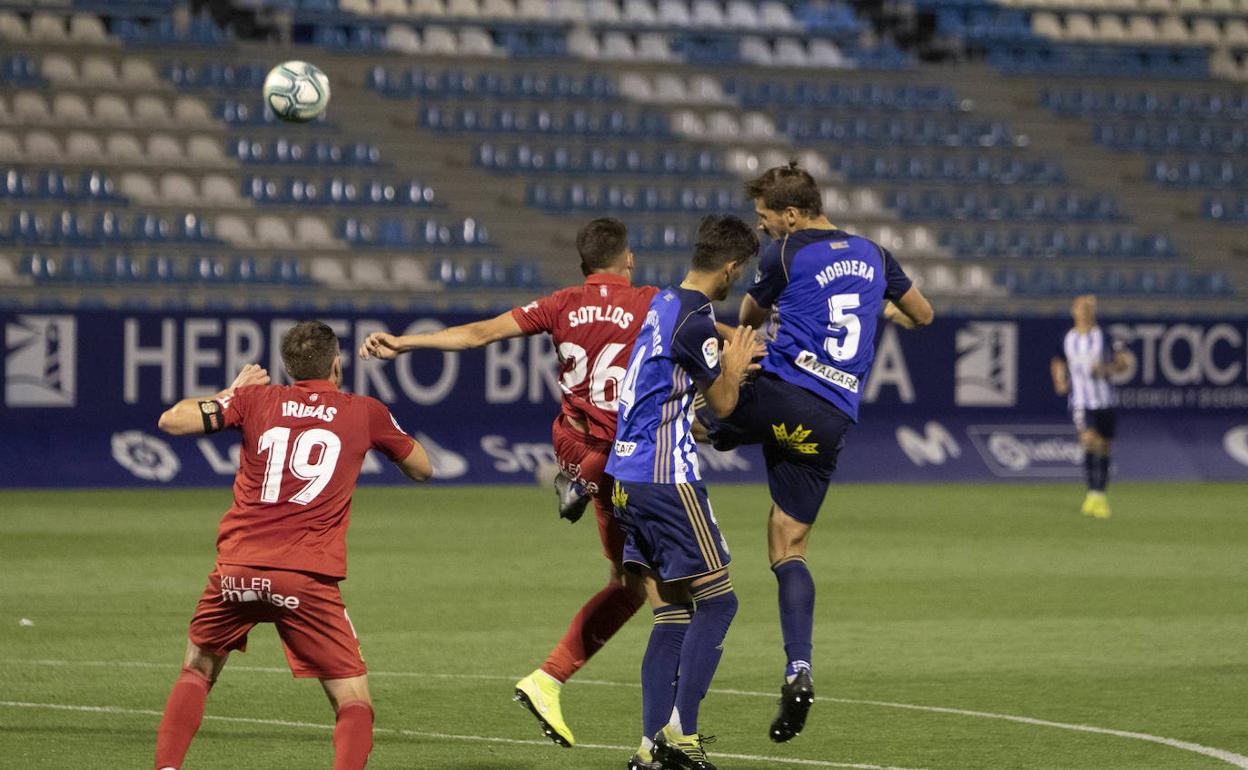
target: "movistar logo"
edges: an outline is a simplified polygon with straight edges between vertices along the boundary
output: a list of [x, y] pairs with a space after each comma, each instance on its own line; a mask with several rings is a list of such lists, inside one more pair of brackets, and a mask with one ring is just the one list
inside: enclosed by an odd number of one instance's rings
[[771, 425], [777, 444], [782, 448], [804, 454], [818, 454], [818, 442], [806, 442], [812, 431], [812, 429], [805, 429], [800, 423], [790, 432], [787, 428], [785, 422], [777, 425]]

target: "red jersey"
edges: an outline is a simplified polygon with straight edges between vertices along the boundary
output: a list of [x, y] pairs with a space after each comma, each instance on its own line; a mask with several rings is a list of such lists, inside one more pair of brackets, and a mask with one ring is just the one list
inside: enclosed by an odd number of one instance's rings
[[589, 276], [582, 286], [565, 288], [511, 312], [525, 334], [548, 333], [552, 335], [560, 364], [563, 415], [585, 421], [593, 438], [608, 442], [614, 441], [617, 420], [619, 389], [637, 336], [650, 304], [658, 289], [650, 286], [633, 287], [625, 276], [602, 273]]
[[338, 579], [346, 576], [345, 536], [349, 524], [351, 499], [366, 452], [373, 447], [394, 461], [405, 459], [413, 447], [413, 439], [400, 429], [385, 405], [371, 397], [342, 393], [331, 381], [308, 380], [289, 385], [251, 386], [238, 389], [233, 397], [222, 400], [225, 427], [240, 427], [243, 437], [240, 464], [234, 484], [234, 503], [220, 523], [217, 547], [220, 564], [266, 567], [312, 573]]

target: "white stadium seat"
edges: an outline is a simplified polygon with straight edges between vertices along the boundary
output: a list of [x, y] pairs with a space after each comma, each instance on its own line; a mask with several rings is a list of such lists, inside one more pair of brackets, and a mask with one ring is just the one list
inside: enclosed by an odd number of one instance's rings
[[1242, 19], [1228, 19], [1224, 24], [1224, 39], [1229, 45], [1248, 46], [1248, 20]]
[[183, 159], [182, 147], [175, 137], [165, 134], [154, 134], [148, 138], [146, 155], [152, 162], [171, 163], [181, 163]]
[[236, 245], [248, 245], [252, 243], [252, 237], [250, 229], [245, 221], [239, 216], [227, 214], [218, 216], [214, 224], [213, 230], [217, 238]]
[[66, 42], [67, 38], [65, 23], [63, 17], [59, 15], [44, 13], [36, 13], [31, 17], [30, 30], [30, 38], [36, 42], [53, 43], [61, 43]]
[[301, 216], [296, 221], [295, 228], [297, 241], [304, 246], [315, 248], [337, 248], [343, 245], [335, 239], [329, 226], [321, 218], [312, 216]]
[[772, 62], [775, 66], [804, 67], [808, 65], [808, 60], [805, 48], [799, 39], [789, 38], [781, 38], [776, 41]]
[[136, 124], [145, 127], [163, 127], [171, 125], [173, 121], [169, 108], [165, 101], [158, 97], [147, 95], [140, 95], [133, 101], [133, 118]]
[[601, 49], [598, 39], [587, 27], [575, 27], [567, 35], [567, 49], [569, 54], [584, 59], [596, 59], [600, 57]]
[[216, 122], [208, 107], [201, 99], [191, 96], [177, 97], [173, 107], [173, 115], [175, 123], [181, 126], [198, 127], [213, 126]]
[[1171, 0], [1142, 0], [1141, 9], [1145, 11], [1154, 12], [1159, 12], [1168, 13], [1174, 11], [1174, 5]]
[[446, 10], [444, 4], [439, 0], [412, 0], [410, 12], [412, 16], [422, 18], [434, 18], [441, 17], [446, 15]]
[[476, 18], [480, 16], [480, 9], [477, 0], [447, 0], [446, 5], [446, 16], [456, 18]]
[[[619, 93], [628, 99], [641, 102], [649, 102], [657, 100], [663, 100], [661, 95], [656, 97], [656, 89], [652, 87], [648, 78], [638, 73], [628, 72], [621, 75], [618, 86]], [[664, 77], [675, 77], [673, 76], [660, 76], [660, 80]]]
[[62, 153], [61, 147], [54, 136], [45, 131], [32, 131], [26, 134], [24, 145], [27, 156], [35, 159], [46, 160], [59, 158]]
[[1131, 16], [1128, 22], [1127, 29], [1128, 38], [1131, 42], [1146, 43], [1151, 43], [1156, 41], [1158, 37], [1158, 33], [1157, 28], [1151, 17], [1140, 15]]
[[310, 262], [309, 273], [314, 282], [335, 287], [345, 287], [350, 286], [350, 280], [344, 267], [339, 259], [332, 257], [322, 257], [314, 257]]
[[753, 140], [774, 140], [777, 133], [775, 126], [770, 117], [760, 112], [749, 112], [742, 117], [741, 124], [741, 131], [746, 138]]
[[1216, 45], [1222, 42], [1223, 35], [1221, 29], [1218, 24], [1214, 19], [1206, 18], [1200, 18], [1193, 21], [1191, 30], [1193, 42], [1204, 45]]
[[82, 62], [80, 78], [83, 84], [93, 85], [116, 86], [119, 80], [119, 75], [112, 61], [106, 58], [98, 56], [87, 56]]
[[391, 280], [394, 286], [405, 289], [424, 290], [432, 289], [437, 286], [429, 279], [427, 266], [415, 258], [407, 257], [400, 257], [392, 260], [390, 266]]
[[51, 116], [48, 104], [41, 94], [34, 92], [21, 92], [13, 97], [13, 115], [19, 123], [36, 124], [45, 124], [51, 122]]
[[608, 32], [603, 35], [601, 53], [601, 58], [608, 60], [628, 61], [636, 58], [640, 58], [630, 36], [621, 32]]
[[23, 156], [22, 150], [16, 137], [12, 134], [6, 131], [0, 131], [0, 159], [7, 160], [16, 160]]
[[693, 0], [693, 4], [691, 16], [692, 26], [698, 27], [713, 28], [723, 27], [727, 22], [722, 7], [717, 0]]
[[128, 172], [121, 175], [118, 184], [118, 190], [124, 197], [143, 204], [152, 204], [160, 201], [160, 195], [149, 177], [143, 174], [134, 172]]
[[132, 122], [129, 106], [125, 100], [118, 96], [110, 94], [104, 94], [96, 97], [93, 103], [93, 111], [97, 120], [106, 125], [125, 125]]
[[655, 79], [654, 97], [656, 101], [667, 103], [681, 103], [689, 101], [689, 92], [685, 82], [681, 77], [671, 74], [658, 74]]
[[294, 245], [294, 238], [289, 225], [286, 221], [278, 217], [265, 215], [258, 218], [255, 223], [255, 239], [258, 243], [288, 248]]
[[184, 174], [176, 173], [167, 173], [160, 178], [160, 195], [166, 202], [183, 204], [181, 203], [193, 204], [199, 202], [199, 196], [191, 179]]
[[421, 51], [421, 41], [418, 32], [405, 24], [392, 24], [387, 27], [384, 45], [386, 49], [402, 53], [415, 54]]
[[440, 55], [454, 55], [458, 53], [458, 46], [454, 34], [446, 28], [441, 26], [431, 25], [424, 29], [422, 49], [424, 53]]
[[482, 18], [493, 20], [513, 20], [517, 15], [517, 9], [513, 0], [483, 0], [481, 8], [481, 14]]
[[726, 24], [731, 27], [739, 29], [756, 29], [762, 24], [754, 4], [745, 0], [731, 0], [728, 5], [726, 17]]
[[658, 19], [660, 24], [664, 26], [672, 26], [685, 27], [690, 26], [691, 20], [688, 5], [682, 0], [659, 0], [658, 11]]
[[697, 114], [687, 110], [675, 111], [671, 116], [671, 125], [673, 133], [696, 138], [704, 137], [707, 132], [706, 124]]
[[659, 19], [655, 6], [648, 0], [625, 0], [623, 12], [623, 20], [628, 23], [637, 25], [648, 26], [657, 24]]
[[374, 9], [376, 14], [386, 16], [408, 16], [410, 9], [407, 0], [377, 0]]
[[187, 157], [190, 162], [199, 165], [221, 165], [229, 162], [226, 157], [220, 141], [216, 137], [205, 135], [194, 135], [187, 140]]
[[740, 124], [735, 115], [722, 111], [717, 111], [709, 115], [705, 122], [707, 137], [716, 140], [735, 140], [741, 138], [742, 132]]
[[383, 288], [390, 288], [391, 280], [382, 262], [376, 259], [356, 256], [349, 260], [351, 282], [357, 287], [378, 289]]
[[518, 18], [528, 21], [543, 20], [550, 18], [551, 14], [551, 8], [549, 0], [519, 0], [517, 12]]
[[59, 54], [51, 54], [44, 57], [41, 64], [40, 71], [43, 78], [57, 85], [72, 85], [79, 81], [77, 69], [69, 58]]
[[471, 56], [498, 56], [499, 52], [489, 32], [484, 29], [477, 27], [468, 26], [460, 29], [458, 49], [460, 55]]
[[93, 134], [81, 132], [73, 132], [66, 138], [65, 150], [67, 157], [75, 160], [90, 161], [103, 159], [105, 155], [104, 150], [99, 138]]
[[669, 41], [666, 35], [657, 33], [648, 33], [639, 35], [637, 43], [637, 55], [639, 59], [644, 61], [661, 62], [671, 61], [675, 58], [672, 53]]
[[107, 154], [111, 160], [141, 163], [146, 161], [146, 155], [141, 145], [135, 136], [127, 133], [115, 133], [108, 137], [105, 144]]
[[1177, 44], [1184, 44], [1189, 41], [1190, 33], [1186, 25], [1180, 17], [1176, 16], [1166, 16], [1158, 26], [1158, 35], [1161, 42]]
[[788, 5], [773, 0], [763, 3], [761, 7], [761, 23], [764, 28], [780, 30], [796, 30], [801, 28], [801, 24], [794, 18]]
[[238, 205], [243, 202], [236, 181], [220, 175], [207, 175], [201, 182], [201, 198], [206, 202], [221, 205]]
[[81, 96], [71, 93], [58, 93], [53, 100], [52, 111], [58, 123], [64, 123], [74, 125], [84, 125], [92, 122], [93, 118], [89, 106]]
[[590, 0], [587, 4], [587, 16], [590, 23], [595, 25], [618, 24], [622, 19], [620, 8], [614, 0]]
[[125, 85], [132, 88], [162, 88], [162, 82], [155, 68], [148, 60], [135, 57], [128, 57], [122, 61], [120, 68], [120, 78]]
[[106, 44], [112, 42], [101, 19], [97, 16], [89, 14], [74, 14], [69, 20], [69, 39], [75, 42], [93, 45]]
[[22, 42], [28, 39], [29, 33], [26, 26], [17, 14], [9, 11], [0, 11], [0, 40], [4, 40], [12, 42]]
[[586, 5], [580, 0], [552, 0], [551, 10], [552, 20], [574, 23], [584, 23], [587, 19]]
[[695, 75], [689, 78], [688, 87], [689, 98], [693, 101], [699, 103], [718, 104], [732, 101], [723, 91], [722, 85], [718, 79], [705, 75]]
[[764, 39], [752, 36], [743, 36], [739, 44], [739, 55], [742, 60], [749, 63], [765, 66], [770, 66], [772, 62], [772, 53], [770, 47]]
[[374, 14], [374, 7], [371, 0], [340, 0], [338, 4], [341, 11], [362, 15], [369, 16]]
[[1031, 18], [1031, 28], [1033, 33], [1039, 36], [1054, 39], [1063, 39], [1065, 31], [1057, 14], [1046, 12], [1039, 13], [1034, 13]]
[[827, 68], [843, 68], [851, 66], [852, 62], [846, 58], [835, 44], [825, 39], [811, 39], [808, 44], [808, 61], [811, 66]]
[[1088, 41], [1093, 40], [1096, 36], [1095, 30], [1091, 19], [1088, 15], [1080, 13], [1072, 13], [1067, 16], [1065, 27], [1065, 38], [1074, 41]]
[[1096, 35], [1097, 39], [1108, 42], [1117, 42], [1126, 40], [1127, 36], [1126, 27], [1121, 17], [1116, 15], [1107, 14], [1098, 17], [1096, 27]]

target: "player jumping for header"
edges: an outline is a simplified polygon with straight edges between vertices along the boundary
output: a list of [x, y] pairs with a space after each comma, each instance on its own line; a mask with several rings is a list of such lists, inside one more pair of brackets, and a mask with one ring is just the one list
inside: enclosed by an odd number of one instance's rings
[[708, 689], [722, 654], [724, 640], [738, 605], [728, 572], [729, 554], [702, 482], [697, 451], [691, 432], [695, 392], [701, 395], [715, 414], [726, 417], [736, 406], [742, 378], [762, 350], [751, 327], [733, 329], [721, 351], [711, 301], [724, 299], [746, 265], [758, 252], [758, 239], [747, 224], [733, 216], [709, 216], [699, 228], [690, 270], [681, 285], [662, 291], [651, 301], [621, 388], [619, 422], [607, 473], [615, 478], [614, 509], [627, 534], [623, 560], [646, 576], [647, 594], [653, 610], [653, 627], [642, 665], [643, 730], [640, 747], [627, 764], [630, 770], [715, 770], [707, 758], [698, 729], [699, 706]]
[[745, 385], [735, 412], [724, 421], [700, 411], [716, 448], [727, 449], [740, 444], [762, 443], [772, 504], [768, 524], [768, 555], [778, 583], [779, 613], [787, 661], [778, 712], [768, 731], [773, 742], [788, 741], [803, 729], [814, 695], [811, 665], [815, 586], [806, 562], [808, 538], [827, 491], [849, 425], [857, 421], [859, 400], [874, 359], [874, 335], [880, 313], [909, 329], [930, 323], [934, 314], [929, 304], [885, 248], [835, 227], [823, 214], [821, 192], [810, 174], [793, 163], [769, 170], [745, 185], [763, 230], [775, 240], [761, 256], [758, 272], [739, 309], [740, 324], [758, 328], [778, 311], [778, 324], [759, 376]]
[[1074, 299], [1071, 310], [1074, 326], [1065, 336], [1061, 347], [1051, 361], [1051, 374], [1055, 391], [1060, 396], [1068, 396], [1068, 405], [1083, 448], [1088, 490], [1082, 506], [1082, 514], [1098, 518], [1110, 518], [1111, 512], [1106, 495], [1110, 469], [1110, 447], [1116, 433], [1116, 392], [1108, 377], [1126, 370], [1131, 366], [1130, 354], [1120, 342], [1111, 340], [1096, 323], [1096, 296], [1083, 294]]
[[211, 398], [185, 398], [160, 415], [159, 428], [173, 435], [214, 433], [228, 427], [242, 430], [242, 454], [234, 486], [234, 504], [220, 521], [216, 564], [191, 620], [182, 672], [172, 688], [158, 730], [155, 763], [156, 770], [178, 770], [203, 717], [206, 698], [232, 650], [245, 651], [248, 633], [257, 623], [274, 623], [295, 677], [318, 677], [336, 713], [333, 770], [358, 770], [365, 766], [372, 744], [373, 710], [358, 640], [337, 586], [346, 576], [345, 538], [351, 511], [351, 498], [367, 450], [378, 449], [414, 481], [428, 480], [432, 471], [423, 447], [398, 427], [388, 409], [376, 399], [339, 392], [341, 365], [337, 338], [327, 324], [306, 321], [290, 329], [281, 341], [281, 355], [294, 385], [270, 387], [267, 372], [253, 363], [245, 367], [231, 386]]
[[634, 259], [623, 222], [605, 217], [589, 222], [577, 234], [577, 249], [586, 279], [583, 285], [567, 288], [491, 319], [445, 329], [434, 333], [398, 336], [378, 332], [367, 337], [359, 351], [361, 358], [393, 359], [398, 354], [418, 349], [457, 350], [479, 348], [498, 340], [541, 333], [551, 334], [559, 360], [563, 407], [552, 428], [552, 440], [560, 467], [561, 515], [576, 521], [589, 498], [576, 494], [577, 489], [587, 490], [594, 503], [601, 542], [611, 568], [607, 585], [585, 603], [542, 666], [515, 684], [516, 699], [531, 711], [548, 737], [562, 746], [574, 745], [575, 739], [562, 714], [560, 702], [561, 687], [633, 616], [645, 599], [641, 580], [622, 569], [624, 536], [611, 511], [611, 480], [604, 470], [615, 433], [620, 380], [649, 303], [658, 288], [631, 286]]

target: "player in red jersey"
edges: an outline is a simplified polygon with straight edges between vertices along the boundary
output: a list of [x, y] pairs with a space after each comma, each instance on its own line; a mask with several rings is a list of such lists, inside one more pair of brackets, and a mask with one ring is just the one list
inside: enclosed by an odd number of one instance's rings
[[[559, 696], [561, 687], [645, 602], [642, 582], [622, 569], [624, 536], [614, 517], [611, 499], [612, 482], [604, 470], [616, 431], [618, 391], [635, 340], [657, 287], [631, 287], [634, 258], [628, 244], [626, 227], [617, 219], [603, 218], [591, 221], [578, 232], [577, 247], [586, 279], [583, 285], [566, 288], [496, 317], [427, 334], [399, 336], [375, 332], [364, 341], [359, 352], [361, 358], [393, 359], [397, 354], [416, 349], [461, 350], [481, 347], [502, 339], [548, 332], [553, 337], [559, 360], [563, 407], [552, 428], [552, 439], [564, 482], [585, 490], [594, 503], [602, 546], [611, 564], [609, 582], [583, 606], [543, 665], [516, 684], [515, 697], [537, 717], [545, 733], [556, 743], [569, 747], [576, 742], [562, 715]], [[561, 507], [561, 514], [576, 521], [584, 507], [567, 503]]]
[[159, 428], [173, 435], [213, 433], [228, 427], [242, 430], [241, 462], [234, 482], [234, 502], [219, 525], [216, 564], [191, 621], [183, 668], [170, 693], [158, 731], [155, 761], [157, 770], [178, 770], [203, 717], [205, 701], [231, 650], [245, 651], [248, 632], [259, 622], [275, 624], [294, 677], [318, 677], [337, 715], [334, 733], [334, 770], [363, 769], [372, 745], [373, 711], [360, 647], [337, 584], [346, 577], [345, 538], [351, 511], [351, 499], [366, 451], [377, 448], [415, 482], [429, 479], [432, 469], [423, 447], [400, 429], [384, 405], [373, 398], [339, 392], [341, 365], [337, 338], [327, 325], [315, 321], [297, 324], [282, 338], [281, 353], [294, 385], [270, 387], [266, 370], [250, 363], [229, 388], [207, 399], [185, 398], [160, 415]]

